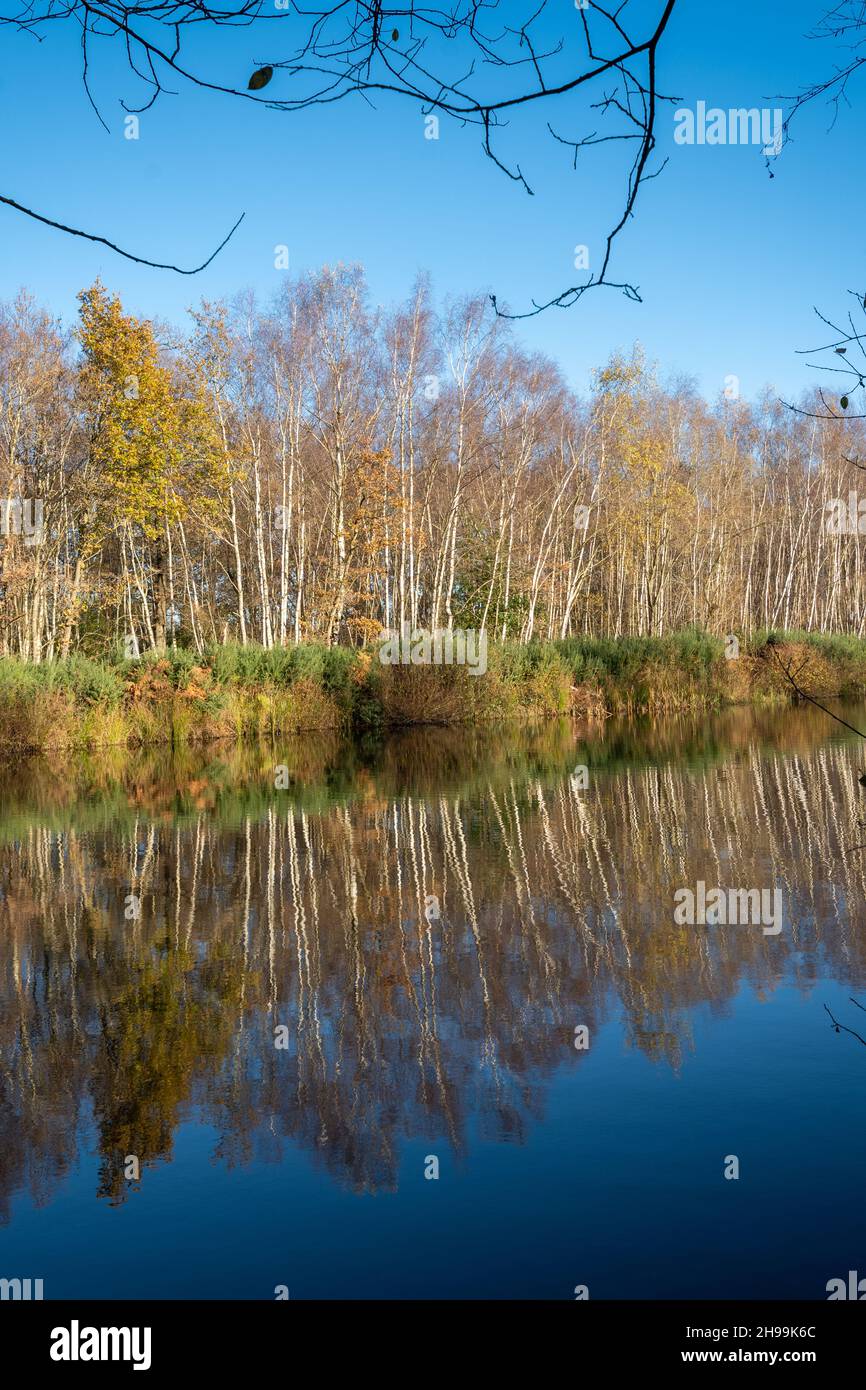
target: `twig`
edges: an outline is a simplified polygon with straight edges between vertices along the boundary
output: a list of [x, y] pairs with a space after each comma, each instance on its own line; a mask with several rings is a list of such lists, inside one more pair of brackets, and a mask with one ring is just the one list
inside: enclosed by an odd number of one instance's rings
[[846, 1026], [839, 1023], [835, 1018], [825, 1003], [823, 1007], [828, 1014], [837, 1032], [842, 1031], [849, 1033], [856, 1038], [866, 1047], [866, 1040], [854, 1030], [851, 1029]]
[[768, 644], [778, 664], [786, 678], [800, 697], [816, 706], [831, 718], [856, 734], [861, 738], [866, 739], [866, 734], [829, 709], [802, 689], [791, 674], [790, 669], [785, 666], [772, 644]]
[[74, 236], [104, 245], [121, 256], [133, 262], [154, 268], [170, 270], [183, 275], [194, 275], [205, 269], [226, 245], [244, 218], [243, 212], [220, 244], [202, 264], [189, 270], [170, 263], [161, 263], [135, 255], [123, 249], [103, 236], [76, 229], [49, 218], [31, 209], [4, 195], [0, 195], [0, 202], [48, 226]]

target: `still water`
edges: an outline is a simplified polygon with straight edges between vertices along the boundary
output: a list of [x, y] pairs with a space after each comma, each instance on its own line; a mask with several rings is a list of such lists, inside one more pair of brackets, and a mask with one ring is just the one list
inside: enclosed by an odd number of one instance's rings
[[[567, 724], [491, 733], [419, 730], [365, 747], [314, 737], [264, 746], [22, 762], [0, 768], [0, 1277], [43, 1278], [45, 1298], [272, 1298], [282, 1285], [292, 1299], [373, 1297], [548, 1298], [688, 1297], [825, 1298], [827, 1281], [866, 1264], [866, 1012], [866, 817], [860, 743], [817, 711], [732, 711], [714, 720], [608, 726], [590, 739]], [[754, 925], [676, 925], [673, 895], [697, 885], [781, 890], [781, 932]]]

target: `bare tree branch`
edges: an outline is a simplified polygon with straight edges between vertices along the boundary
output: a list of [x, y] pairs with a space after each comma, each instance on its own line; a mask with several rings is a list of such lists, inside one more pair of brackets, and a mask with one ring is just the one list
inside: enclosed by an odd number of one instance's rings
[[841, 105], [850, 106], [847, 88], [866, 63], [866, 54], [859, 52], [866, 44], [866, 3], [862, 0], [843, 0], [826, 11], [808, 36], [818, 42], [835, 44], [842, 49], [843, 57], [841, 62], [837, 61], [829, 74], [815, 82], [806, 84], [793, 96], [783, 94], [781, 98], [789, 102], [788, 113], [784, 122], [784, 132], [787, 140], [791, 122], [807, 106], [823, 99], [831, 111], [830, 130], [836, 124]]
[[[634, 0], [559, 12], [545, 0], [532, 0], [516, 23], [502, 0], [454, 0], [450, 8], [414, 2], [389, 7], [376, 0], [339, 0], [330, 6], [310, 9], [294, 0], [279, 14], [265, 10], [265, 0], [243, 0], [227, 9], [194, 0], [89, 0], [0, 0], [0, 24], [38, 35], [50, 23], [74, 22], [81, 27], [85, 91], [102, 122], [88, 85], [94, 45], [118, 40], [123, 46], [132, 78], [146, 90], [140, 102], [121, 101], [124, 110], [141, 113], [170, 91], [165, 77], [288, 113], [357, 96], [372, 103], [379, 96], [409, 99], [425, 113], [480, 127], [483, 152], [501, 172], [531, 195], [533, 190], [520, 164], [505, 159], [499, 147], [504, 125], [531, 107], [560, 105], [605, 80], [611, 85], [590, 109], [626, 122], [626, 130], [567, 139], [550, 131], [554, 139], [572, 148], [575, 168], [579, 151], [622, 140], [636, 142], [621, 211], [605, 240], [600, 271], [523, 314], [510, 314], [491, 296], [500, 317], [526, 317], [553, 306], [568, 308], [590, 289], [605, 285], [640, 300], [636, 285], [610, 276], [615, 241], [633, 215], [641, 185], [662, 171], [648, 168], [655, 146], [658, 103], [676, 100], [658, 93], [658, 53], [677, 0], [652, 0], [659, 13], [648, 37], [632, 36], [627, 13]], [[273, 68], [274, 78], [265, 95], [237, 83], [220, 81], [188, 65], [182, 57], [182, 36], [191, 26], [246, 27], [267, 22], [267, 43], [288, 39], [288, 56], [270, 55], [258, 65]], [[65, 231], [71, 230], [6, 198], [6, 203]], [[130, 259], [165, 268], [160, 263], [120, 252]], [[105, 238], [93, 236], [115, 250], [120, 249]], [[3, 14], [4, 2], [16, 7]]]
[[154, 268], [174, 271], [183, 275], [194, 275], [207, 267], [225, 246], [243, 220], [245, 214], [241, 214], [227, 235], [206, 260], [196, 267], [184, 268], [171, 263], [163, 263], [139, 256], [125, 250], [105, 237], [68, 226], [45, 216], [0, 193], [0, 203], [8, 206], [39, 222], [73, 236], [104, 245], [121, 256], [133, 262]]

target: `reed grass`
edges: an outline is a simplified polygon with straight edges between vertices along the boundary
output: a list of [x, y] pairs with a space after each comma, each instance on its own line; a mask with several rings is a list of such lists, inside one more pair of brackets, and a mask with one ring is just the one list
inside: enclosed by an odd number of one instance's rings
[[482, 725], [511, 720], [541, 720], [568, 714], [586, 723], [618, 715], [662, 715], [713, 711], [734, 703], [775, 704], [796, 698], [782, 668], [796, 670], [798, 685], [817, 698], [857, 699], [866, 695], [866, 639], [802, 632], [761, 632], [741, 645], [739, 657], [729, 661], [721, 638], [690, 630], [659, 638], [580, 638], [489, 647], [487, 671], [481, 676], [459, 666], [382, 666], [375, 651], [309, 644], [268, 650], [254, 644], [215, 646], [199, 654], [185, 647], [128, 661], [119, 652], [100, 661], [80, 656], [35, 665], [12, 656], [0, 658], [0, 746], [7, 758], [12, 750], [194, 744], [311, 731], [344, 733], [410, 725]]

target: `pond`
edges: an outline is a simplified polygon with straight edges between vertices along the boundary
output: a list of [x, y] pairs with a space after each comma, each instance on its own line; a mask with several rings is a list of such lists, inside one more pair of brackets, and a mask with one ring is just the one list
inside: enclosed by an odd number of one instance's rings
[[[715, 718], [609, 724], [592, 735], [567, 723], [489, 731], [418, 729], [364, 744], [315, 736], [263, 745], [9, 761], [0, 769], [0, 1277], [42, 1279], [45, 1298], [717, 1298], [825, 1298], [828, 1281], [866, 1270], [866, 1012], [866, 789], [859, 787], [860, 741], [813, 708], [729, 711]], [[778, 919], [676, 911], [683, 894], [716, 890], [743, 903], [756, 891], [779, 905]], [[845, 714], [864, 728], [864, 709]]]

